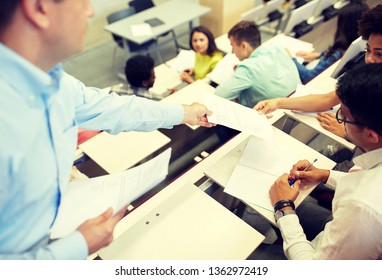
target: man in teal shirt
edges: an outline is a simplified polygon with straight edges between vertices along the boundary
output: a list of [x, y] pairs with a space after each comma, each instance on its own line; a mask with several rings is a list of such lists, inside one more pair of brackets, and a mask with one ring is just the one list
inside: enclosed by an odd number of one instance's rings
[[255, 23], [247, 21], [242, 21], [237, 24], [227, 33], [232, 46], [232, 51], [238, 58], [241, 62], [237, 67], [233, 76], [228, 80], [216, 88], [216, 95], [232, 100], [237, 99], [240, 104], [252, 108], [258, 102], [265, 99], [276, 97], [285, 97], [294, 91], [299, 83], [301, 83], [297, 69], [287, 52], [282, 46], [272, 44], [266, 45], [261, 45], [260, 33]]

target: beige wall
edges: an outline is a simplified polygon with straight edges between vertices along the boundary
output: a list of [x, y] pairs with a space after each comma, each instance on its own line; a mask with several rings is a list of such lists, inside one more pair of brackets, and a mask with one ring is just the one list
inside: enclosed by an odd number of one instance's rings
[[255, 5], [255, 0], [199, 0], [200, 4], [211, 7], [214, 11], [201, 18], [201, 23], [209, 28], [213, 33], [215, 37], [217, 37], [225, 33], [227, 33], [230, 28], [240, 20], [240, 15], [244, 12], [254, 7]]

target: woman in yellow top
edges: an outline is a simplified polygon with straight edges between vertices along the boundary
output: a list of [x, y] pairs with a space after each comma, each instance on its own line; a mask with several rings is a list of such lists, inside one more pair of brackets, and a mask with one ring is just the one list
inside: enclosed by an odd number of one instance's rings
[[181, 74], [181, 78], [183, 82], [191, 83], [195, 81], [193, 80], [203, 79], [206, 75], [212, 71], [217, 64], [223, 57], [223, 53], [217, 49], [212, 32], [207, 28], [203, 26], [199, 26], [194, 28], [191, 32], [190, 39], [190, 48], [195, 51], [195, 64], [194, 68], [187, 69]]

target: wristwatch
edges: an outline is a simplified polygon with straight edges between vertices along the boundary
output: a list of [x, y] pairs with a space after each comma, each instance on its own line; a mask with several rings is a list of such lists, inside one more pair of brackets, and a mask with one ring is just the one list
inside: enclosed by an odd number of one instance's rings
[[287, 210], [283, 211], [281, 210], [277, 210], [274, 214], [274, 216], [277, 223], [278, 219], [284, 216], [292, 214], [296, 214], [297, 213], [293, 210]]

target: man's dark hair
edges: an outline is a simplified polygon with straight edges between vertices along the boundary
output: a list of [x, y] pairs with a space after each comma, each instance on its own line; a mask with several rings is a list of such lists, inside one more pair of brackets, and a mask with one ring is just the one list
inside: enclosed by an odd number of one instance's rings
[[203, 26], [199, 26], [192, 29], [190, 36], [189, 44], [191, 49], [193, 49], [192, 42], [192, 37], [195, 32], [199, 32], [205, 34], [208, 39], [208, 45], [207, 54], [211, 56], [212, 56], [214, 52], [218, 51], [218, 49], [216, 45], [214, 37], [212, 33], [207, 27]]
[[356, 121], [371, 129], [375, 130], [378, 134], [382, 136], [382, 112], [381, 108], [382, 100], [382, 64], [367, 64], [355, 68], [355, 69], [348, 71], [340, 78], [337, 84], [336, 94], [344, 105], [348, 108], [355, 121]]
[[360, 35], [361, 35], [364, 40], [368, 40], [371, 34], [377, 34], [382, 35], [382, 4], [380, 4], [375, 7], [371, 9], [364, 13], [359, 22], [358, 26]]
[[150, 56], [146, 55], [135, 55], [127, 60], [125, 67], [125, 74], [126, 78], [130, 85], [137, 87], [142, 87], [144, 81], [148, 81], [151, 77], [152, 71], [154, 67], [154, 61]]
[[0, 29], [8, 25], [12, 18], [18, 5], [20, 4], [20, 0], [2, 0], [0, 6]]
[[241, 44], [243, 41], [248, 43], [251, 47], [256, 48], [261, 45], [261, 38], [259, 30], [257, 26], [254, 22], [248, 21], [241, 21], [231, 28], [228, 33], [228, 38], [232, 37], [235, 41], [236, 43]]

